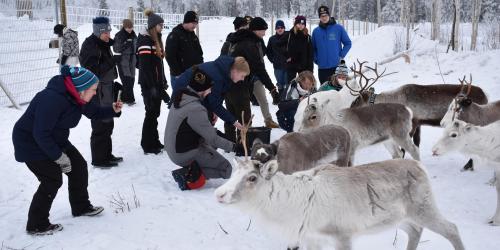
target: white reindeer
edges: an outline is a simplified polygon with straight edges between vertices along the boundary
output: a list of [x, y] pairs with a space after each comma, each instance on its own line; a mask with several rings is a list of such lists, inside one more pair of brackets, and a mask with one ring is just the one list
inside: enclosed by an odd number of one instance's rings
[[492, 218], [489, 223], [498, 226], [500, 225], [500, 142], [500, 122], [498, 121], [482, 127], [469, 124], [463, 121], [455, 120], [445, 128], [443, 135], [437, 143], [432, 147], [433, 155], [436, 156], [442, 155], [452, 151], [458, 151], [468, 155], [474, 155], [487, 160], [494, 166], [495, 170], [497, 197], [497, 206], [495, 214]]
[[288, 249], [297, 249], [305, 245], [311, 250], [315, 244], [310, 239], [316, 236], [326, 236], [335, 240], [335, 249], [340, 250], [350, 250], [352, 237], [367, 232], [380, 231], [391, 226], [402, 225], [409, 236], [407, 250], [416, 250], [424, 226], [449, 240], [456, 250], [463, 250], [464, 248], [456, 226], [444, 218], [437, 209], [427, 174], [423, 166], [418, 161], [397, 159], [348, 168], [338, 167], [334, 165], [322, 165], [300, 174], [286, 175], [277, 171], [279, 165], [275, 159], [263, 165], [257, 161], [239, 161], [229, 180], [214, 192], [219, 203], [232, 205], [255, 216], [260, 221], [282, 233], [288, 242]]

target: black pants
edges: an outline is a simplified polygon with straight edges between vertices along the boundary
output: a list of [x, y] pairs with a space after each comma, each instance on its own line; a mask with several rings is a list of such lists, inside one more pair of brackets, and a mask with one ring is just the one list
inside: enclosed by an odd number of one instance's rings
[[[227, 110], [237, 118], [240, 123], [242, 123], [242, 118], [241, 115], [244, 110], [245, 122], [248, 122], [251, 116], [250, 97], [250, 91], [249, 86], [241, 84], [242, 85], [235, 85], [230, 91], [226, 93], [225, 98], [225, 102]], [[233, 125], [226, 122], [224, 125], [225, 133], [227, 139], [231, 140], [236, 142], [237, 137], [236, 134], [236, 129]]]
[[[37, 229], [42, 230], [47, 228], [49, 224], [49, 212], [53, 201], [57, 193], [63, 182], [62, 174], [60, 166], [54, 162], [49, 160], [43, 160], [41, 161], [25, 162], [28, 167], [35, 175], [40, 182], [40, 184], [34, 196], [29, 209], [28, 218], [26, 229], [31, 231]], [[72, 167], [72, 171], [67, 174], [68, 178], [68, 183], [69, 199], [73, 215], [77, 215], [86, 211], [91, 205], [89, 198], [87, 189], [88, 183], [88, 178], [87, 163], [77, 149], [71, 145], [65, 152], [70, 159]]]
[[121, 67], [119, 65], [118, 69], [120, 78], [122, 82], [123, 88], [122, 92], [121, 99], [124, 103], [131, 103], [135, 102], [135, 99], [133, 90], [135, 79], [135, 77], [133, 77], [125, 76]]
[[145, 116], [143, 124], [142, 131], [141, 145], [144, 151], [151, 151], [157, 149], [162, 145], [159, 139], [158, 126], [158, 122], [157, 120], [160, 115], [161, 109], [161, 105], [162, 99], [157, 95], [156, 97], [152, 97], [149, 92], [142, 88], [142, 93], [145, 106]]
[[332, 67], [334, 68], [322, 69], [318, 69], [318, 75], [320, 83], [320, 85], [327, 81], [329, 81], [331, 76], [335, 73], [336, 67]]
[[112, 140], [111, 136], [113, 132], [114, 122], [111, 118], [110, 120], [91, 120], [92, 131], [91, 136], [91, 145], [92, 163], [100, 163], [108, 161], [112, 156]]

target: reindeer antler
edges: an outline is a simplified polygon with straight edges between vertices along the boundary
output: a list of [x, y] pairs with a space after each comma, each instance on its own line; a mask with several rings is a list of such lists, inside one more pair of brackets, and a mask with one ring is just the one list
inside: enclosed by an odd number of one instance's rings
[[245, 123], [244, 112], [243, 110], [242, 113], [241, 117], [242, 117], [243, 128], [244, 129], [240, 130], [240, 139], [244, 149], [245, 159], [246, 162], [248, 159], [248, 151], [246, 142], [248, 129], [251, 125], [254, 116], [253, 113], [248, 123]]
[[[374, 78], [368, 78], [364, 73], [363, 68], [363, 64], [367, 63], [367, 61], [360, 62], [358, 58], [357, 61], [359, 65], [359, 70], [356, 69], [356, 65], [354, 62], [352, 67], [350, 67], [351, 71], [360, 76], [360, 82], [359, 82], [361, 89], [359, 90], [355, 90], [350, 87], [349, 87], [347, 83], [346, 85], [354, 96], [359, 95], [364, 91], [371, 88], [380, 78], [393, 74], [397, 72], [393, 72], [386, 74], [386, 67], [380, 75], [378, 72], [378, 63], [375, 63], [375, 67], [373, 67], [365, 66], [365, 68], [374, 72], [376, 77]], [[365, 83], [361, 82], [364, 78]]]
[[[460, 93], [465, 94], [465, 96], [468, 96], [470, 94], [472, 86], [472, 74], [470, 74], [470, 79], [469, 81], [465, 80], [466, 78], [465, 74], [461, 80], [459, 77], [459, 81], [461, 84]], [[465, 87], [467, 87], [467, 92], [464, 93]]]

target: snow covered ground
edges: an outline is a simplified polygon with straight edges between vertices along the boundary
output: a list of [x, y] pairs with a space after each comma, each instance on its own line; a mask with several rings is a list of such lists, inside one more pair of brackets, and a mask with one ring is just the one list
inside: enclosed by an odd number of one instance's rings
[[[1, 174], [0, 181], [0, 249], [187, 249], [286, 249], [286, 244], [277, 235], [267, 232], [265, 228], [253, 221], [247, 230], [251, 218], [235, 209], [217, 204], [213, 194], [214, 189], [222, 184], [224, 180], [210, 180], [203, 190], [180, 192], [169, 172], [177, 168], [169, 159], [166, 153], [158, 155], [144, 155], [140, 146], [140, 136], [144, 111], [140, 96], [140, 89], [135, 87], [138, 105], [124, 108], [123, 115], [116, 120], [113, 139], [115, 155], [123, 156], [125, 160], [119, 167], [108, 170], [89, 168], [89, 194], [94, 205], [103, 205], [106, 209], [102, 216], [91, 218], [72, 218], [68, 202], [66, 184], [60, 190], [51, 210], [51, 222], [63, 224], [65, 230], [52, 236], [40, 237], [29, 236], [24, 232], [29, 204], [38, 184], [35, 176], [31, 174], [25, 165], [14, 160], [11, 138], [12, 127], [23, 111], [0, 107], [0, 149]], [[431, 156], [430, 149], [442, 132], [439, 128], [424, 127], [422, 133], [421, 158], [428, 170], [440, 210], [451, 221], [457, 224], [467, 249], [478, 250], [499, 250], [500, 238], [500, 228], [487, 225], [488, 218], [493, 215], [496, 203], [495, 188], [484, 184], [492, 177], [492, 170], [487, 167], [477, 167], [475, 172], [460, 173], [460, 169], [467, 159], [457, 154], [436, 158]], [[446, 83], [457, 83], [460, 76], [472, 73], [475, 84], [480, 85], [489, 95], [490, 100], [500, 99], [500, 51], [454, 53], [444, 54], [445, 48], [438, 45], [436, 49]], [[377, 91], [388, 90], [407, 83], [431, 84], [442, 82], [435, 58], [435, 43], [417, 36], [413, 41], [412, 64], [406, 64], [400, 59], [386, 65], [388, 72], [398, 71], [376, 84]], [[371, 62], [378, 61], [392, 54], [395, 33], [401, 31], [396, 27], [384, 27], [366, 36], [353, 38], [354, 45], [346, 61], [353, 62], [357, 58]], [[407, 237], [405, 233], [394, 228], [376, 234], [360, 236], [354, 240], [354, 249], [405, 249]], [[202, 23], [208, 27], [201, 28], [201, 39], [206, 61], [215, 59], [227, 33], [232, 30], [231, 20], [216, 21]], [[90, 121], [84, 118], [71, 134], [70, 139], [86, 159], [90, 161]], [[448, 241], [425, 229], [419, 250], [440, 250], [452, 248]], [[355, 163], [367, 163], [391, 158], [382, 146], [373, 146], [358, 153]], [[121, 212], [111, 205], [112, 197], [117, 197], [119, 193], [130, 206], [130, 211]], [[160, 135], [162, 137], [168, 110], [164, 105], [159, 122]], [[79, 27], [80, 43], [90, 34], [90, 26]], [[263, 125], [259, 107], [252, 107], [256, 116], [254, 126]], [[277, 139], [285, 133], [276, 128], [272, 133], [272, 140]], [[132, 184], [141, 207], [136, 208], [134, 204]], [[268, 71], [272, 76], [272, 65], [267, 62]], [[229, 159], [234, 157], [233, 153], [224, 155]], [[219, 122], [216, 126], [222, 130], [223, 124]], [[228, 235], [220, 229], [219, 224], [226, 230]], [[276, 112], [276, 106], [272, 106], [272, 112]]]

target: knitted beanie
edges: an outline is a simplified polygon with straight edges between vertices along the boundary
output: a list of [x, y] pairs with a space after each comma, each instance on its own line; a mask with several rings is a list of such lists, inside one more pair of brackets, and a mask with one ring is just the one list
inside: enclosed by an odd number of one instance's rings
[[320, 6], [318, 9], [318, 16], [321, 17], [321, 15], [326, 14], [329, 16], [330, 16], [329, 8], [326, 6]]
[[164, 19], [160, 16], [154, 13], [152, 9], [148, 8], [144, 11], [144, 14], [148, 17], [147, 22], [147, 28], [148, 30], [154, 27], [159, 24], [164, 23]]
[[191, 81], [189, 82], [189, 86], [194, 90], [197, 92], [201, 92], [206, 90], [212, 87], [213, 86], [213, 82], [211, 78], [206, 73], [201, 70], [196, 66], [194, 66]]
[[241, 17], [236, 17], [233, 22], [234, 28], [236, 30], [237, 30], [242, 27], [246, 25], [248, 25], [248, 24], [245, 18]]
[[81, 92], [89, 88], [93, 85], [97, 83], [98, 83], [99, 80], [98, 80], [97, 76], [90, 71], [82, 67], [74, 67], [66, 65], [61, 68], [61, 75], [64, 76], [70, 76], [72, 80], [72, 82], [78, 92]]
[[275, 28], [281, 28], [279, 27], [285, 28], [285, 25], [283, 20], [277, 20], [275, 26]]
[[294, 25], [299, 24], [299, 23], [302, 24], [306, 25], [306, 17], [304, 16], [299, 15], [295, 17]]
[[192, 11], [187, 11], [184, 16], [183, 24], [184, 23], [198, 23], [199, 19], [198, 21], [198, 16], [196, 12]]
[[109, 18], [105, 17], [97, 17], [93, 19], [93, 33], [95, 36], [100, 37], [101, 34], [106, 32], [110, 32], [112, 30], [111, 27], [110, 23]]
[[249, 26], [249, 30], [253, 31], [260, 30], [267, 30], [268, 28], [268, 26], [266, 22], [263, 18], [259, 17], [256, 17], [252, 19]]
[[343, 75], [347, 76], [349, 74], [349, 70], [347, 66], [344, 64], [339, 64], [336, 69], [335, 71], [335, 75]]

